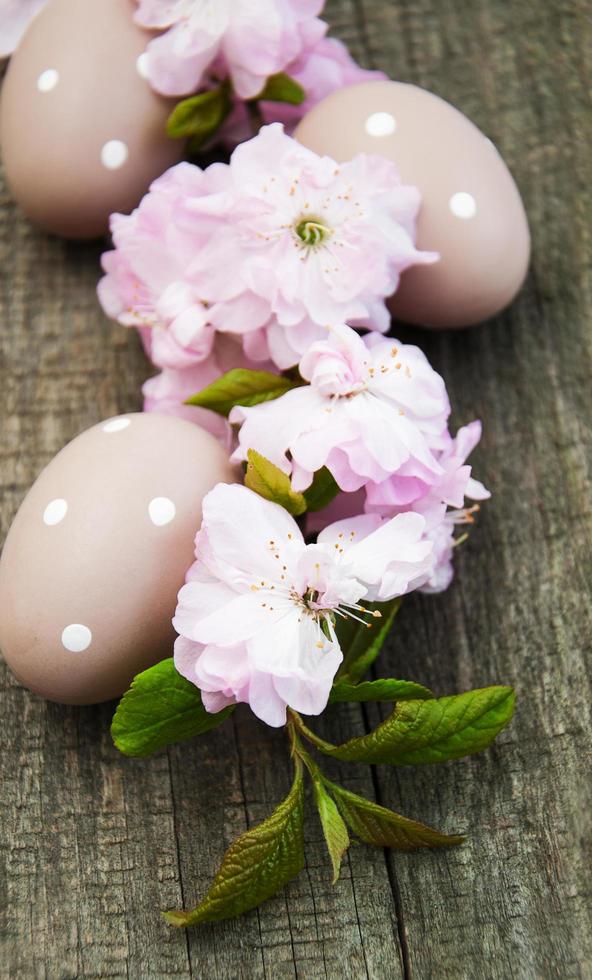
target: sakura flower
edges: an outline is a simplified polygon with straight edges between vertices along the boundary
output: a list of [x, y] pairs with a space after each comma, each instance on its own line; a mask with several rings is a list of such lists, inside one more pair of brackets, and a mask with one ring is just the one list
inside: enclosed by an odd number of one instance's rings
[[196, 560], [179, 595], [174, 625], [179, 635], [175, 645], [175, 664], [180, 673], [201, 689], [205, 709], [214, 713], [229, 703], [246, 702], [260, 719], [275, 727], [285, 724], [287, 706], [307, 714], [319, 714], [325, 707], [342, 654], [335, 628], [337, 619], [351, 617], [362, 619], [367, 614], [362, 600], [386, 600], [404, 592], [430, 568], [431, 544], [422, 539], [425, 522], [421, 515], [409, 514], [384, 522], [376, 515], [363, 515], [326, 528], [315, 545], [306, 545], [296, 522], [283, 508], [256, 495], [244, 486], [219, 484], [203, 499], [203, 525], [196, 539]]
[[293, 489], [304, 490], [311, 484], [314, 473], [326, 466], [342, 490], [356, 491], [369, 482], [380, 483], [395, 474], [431, 485], [443, 479], [444, 469], [435, 455], [446, 446], [446, 422], [450, 409], [444, 383], [418, 348], [374, 335], [361, 338], [352, 328], [342, 325], [329, 331], [327, 339], [314, 344], [300, 362], [300, 373], [310, 384], [289, 391], [279, 399], [250, 408], [236, 406], [229, 417], [232, 423], [242, 423], [234, 459], [245, 460], [249, 449], [255, 449], [291, 476]]
[[143, 27], [165, 32], [148, 43], [148, 75], [153, 88], [165, 95], [184, 95], [194, 92], [203, 85], [210, 75], [229, 77], [238, 96], [246, 100], [257, 96], [264, 87], [268, 77], [284, 70], [287, 65], [299, 57], [305, 42], [307, 28], [314, 27], [316, 16], [322, 9], [323, 0], [240, 0], [139, 0], [134, 20]]
[[[301, 85], [306, 95], [304, 102], [298, 106], [285, 103], [264, 101], [258, 104], [265, 123], [282, 122], [289, 134], [311, 108], [333, 92], [354, 84], [387, 78], [383, 72], [364, 69], [355, 62], [345, 45], [337, 39], [324, 36], [328, 25], [318, 21], [322, 26], [322, 32], [315, 37], [307, 38], [307, 44], [298, 59], [286, 66], [285, 73]], [[220, 130], [219, 137], [227, 147], [233, 148], [239, 143], [247, 140], [253, 135], [252, 122], [245, 103], [236, 98], [234, 109]]]
[[392, 477], [377, 486], [371, 483], [366, 486], [366, 498], [365, 509], [386, 518], [399, 514], [412, 512], [421, 514], [426, 520], [424, 536], [433, 544], [431, 570], [420, 590], [427, 593], [441, 592], [448, 587], [453, 577], [453, 553], [459, 539], [455, 537], [456, 526], [472, 524], [480, 505], [465, 507], [465, 496], [474, 501], [481, 501], [490, 498], [489, 490], [471, 476], [471, 466], [466, 464], [466, 460], [481, 438], [481, 422], [475, 421], [459, 430], [455, 438], [449, 437], [449, 442], [438, 456], [438, 461], [442, 469], [442, 476], [430, 486], [423, 481], [407, 481], [407, 490], [415, 488], [413, 500], [405, 500], [406, 493], [401, 493], [401, 483], [397, 477]]
[[226, 222], [226, 235], [221, 233], [217, 244], [241, 277], [247, 291], [235, 301], [236, 322], [251, 323], [252, 294], [267, 302], [270, 319], [258, 333], [261, 347], [281, 369], [293, 366], [314, 340], [324, 336], [327, 325], [345, 321], [368, 325], [385, 332], [391, 322], [383, 299], [396, 290], [401, 272], [413, 264], [436, 261], [437, 255], [415, 249], [415, 218], [421, 201], [418, 189], [403, 184], [394, 165], [384, 158], [362, 154], [340, 166], [332, 158], [319, 156], [286, 135], [280, 123], [264, 127], [255, 138], [237, 147], [230, 160], [230, 185], [219, 194], [186, 200], [186, 213], [198, 223], [216, 214]]
[[485, 500], [491, 495], [482, 484], [471, 477], [471, 466], [466, 465], [466, 460], [480, 440], [482, 429], [480, 421], [475, 421], [460, 429], [454, 439], [446, 434], [447, 441], [438, 456], [438, 461], [442, 471], [441, 477], [435, 482], [429, 482], [416, 477], [402, 476], [397, 473], [378, 485], [371, 482], [366, 485], [366, 510], [385, 514], [424, 498], [428, 495], [431, 503], [443, 503], [456, 508], [463, 508], [465, 495], [474, 500]]
[[216, 332], [240, 337], [247, 357], [255, 361], [272, 360], [281, 370], [293, 366], [315, 341], [326, 337], [327, 325], [348, 319], [385, 331], [390, 323], [384, 300], [396, 288], [401, 271], [413, 263], [434, 260], [432, 253], [417, 252], [413, 242], [419, 191], [402, 185], [393, 165], [383, 158], [361, 155], [340, 167], [328, 157], [319, 157], [286, 135], [280, 123], [263, 128], [257, 137], [235, 149], [229, 165], [214, 164], [205, 170], [187, 163], [172, 168], [156, 181], [137, 209], [130, 216], [113, 215], [111, 224], [115, 248], [102, 257], [105, 276], [99, 284], [99, 297], [106, 313], [125, 325], [152, 331], [151, 357], [160, 368], [184, 369], [209, 357]]
[[46, 4], [47, 0], [0, 0], [0, 59], [8, 57], [16, 50], [30, 23], [36, 15]]
[[186, 198], [218, 193], [227, 178], [228, 167], [216, 164], [204, 171], [188, 163], [182, 163], [170, 169], [152, 184], [149, 192], [131, 215], [111, 215], [111, 228], [115, 249], [102, 255], [102, 265], [106, 274], [98, 284], [98, 296], [106, 314], [126, 326], [134, 326], [141, 330], [146, 343], [147, 331], [152, 335], [149, 344], [150, 357], [157, 366], [176, 370], [190, 367], [206, 359], [211, 353], [217, 326], [222, 320], [233, 326], [233, 301], [237, 293], [241, 296], [241, 311], [250, 310], [248, 323], [255, 331], [268, 316], [268, 305], [255, 297], [251, 297], [237, 278], [229, 277], [225, 266], [203, 270], [199, 258], [201, 251], [214, 253], [219, 220], [205, 217], [188, 229], [174, 217]]

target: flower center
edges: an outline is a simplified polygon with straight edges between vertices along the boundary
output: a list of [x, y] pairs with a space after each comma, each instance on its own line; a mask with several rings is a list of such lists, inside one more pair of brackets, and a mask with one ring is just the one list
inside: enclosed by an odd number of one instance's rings
[[303, 245], [310, 248], [317, 248], [325, 242], [333, 233], [331, 228], [324, 224], [321, 218], [312, 216], [308, 216], [300, 219], [294, 226], [294, 232], [296, 236]]

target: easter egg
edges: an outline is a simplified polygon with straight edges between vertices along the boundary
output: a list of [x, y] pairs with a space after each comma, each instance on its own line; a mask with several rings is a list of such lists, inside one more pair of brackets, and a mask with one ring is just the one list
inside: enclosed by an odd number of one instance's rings
[[125, 415], [102, 422], [77, 437], [60, 452], [43, 471], [23, 501], [6, 540], [0, 564], [0, 648], [19, 682], [47, 699], [65, 703], [96, 703], [121, 695], [137, 672], [172, 654], [174, 635], [171, 623], [178, 591], [194, 558], [194, 539], [201, 522], [201, 506], [204, 495], [218, 482], [233, 482], [236, 477], [224, 449], [211, 435], [188, 421], [168, 416], [147, 413]]
[[52, 0], [34, 19], [11, 60], [2, 87], [0, 106], [0, 140], [6, 179], [18, 203], [33, 222], [49, 232], [73, 238], [91, 238], [107, 231], [110, 212], [130, 212], [155, 178], [181, 158], [184, 143], [166, 136], [166, 121], [174, 103], [154, 93], [146, 79], [144, 51], [151, 35], [133, 23], [133, 0]]
[[407, 322], [436, 327], [459, 327], [478, 323], [495, 315], [512, 301], [524, 281], [530, 256], [530, 239], [527, 219], [518, 189], [508, 169], [492, 142], [458, 110], [434, 94], [412, 85], [388, 81], [376, 81], [340, 89], [313, 108], [301, 122], [294, 135], [303, 144], [319, 154], [326, 154], [341, 162], [361, 152], [383, 155], [395, 163], [404, 183], [417, 186], [423, 196], [417, 224], [417, 247], [441, 254], [437, 263], [412, 267], [403, 273], [398, 290], [389, 303], [394, 316]]

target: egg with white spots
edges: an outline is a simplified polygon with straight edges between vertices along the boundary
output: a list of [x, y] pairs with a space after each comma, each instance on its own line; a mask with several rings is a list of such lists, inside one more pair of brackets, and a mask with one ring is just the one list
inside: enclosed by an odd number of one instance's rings
[[398, 290], [389, 302], [393, 315], [399, 320], [435, 327], [459, 327], [481, 322], [497, 314], [512, 301], [525, 279], [530, 255], [530, 239], [527, 219], [518, 189], [507, 167], [491, 141], [457, 109], [434, 94], [413, 85], [389, 81], [375, 81], [340, 89], [313, 108], [302, 121], [294, 134], [301, 143], [315, 151], [345, 162], [360, 152], [384, 155], [394, 162], [404, 182], [418, 187], [423, 197], [417, 224], [417, 244], [420, 249], [439, 252], [441, 258], [436, 264], [415, 266], [403, 273]]
[[194, 558], [194, 539], [201, 522], [201, 506], [204, 495], [216, 484], [237, 479], [226, 452], [214, 437], [194, 424], [172, 416], [144, 413], [124, 415], [104, 421], [78, 436], [51, 461], [25, 497], [8, 535], [0, 561], [0, 648], [19, 682], [46, 699], [67, 703], [95, 703], [119, 696], [138, 672], [173, 653], [174, 632], [171, 623], [178, 591]]
[[137, 204], [153, 180], [182, 158], [184, 143], [166, 136], [166, 121], [175, 102], [156, 94], [147, 82], [145, 47], [153, 35], [133, 23], [134, 3], [128, 0], [51, 0], [34, 19], [11, 60], [2, 87], [0, 106], [0, 139], [5, 175], [15, 198], [33, 222], [49, 232], [75, 238], [94, 237], [106, 233], [111, 212], [130, 212]]

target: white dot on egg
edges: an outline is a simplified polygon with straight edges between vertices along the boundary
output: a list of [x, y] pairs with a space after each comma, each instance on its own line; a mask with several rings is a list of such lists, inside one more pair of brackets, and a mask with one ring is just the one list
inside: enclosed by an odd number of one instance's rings
[[148, 79], [149, 74], [148, 67], [148, 56], [147, 52], [143, 52], [143, 53], [139, 55], [136, 61], [136, 67], [137, 71], [141, 78]]
[[126, 417], [117, 417], [106, 422], [102, 427], [102, 431], [106, 433], [112, 433], [121, 431], [128, 427], [131, 423], [130, 419]]
[[176, 508], [173, 501], [166, 497], [156, 497], [149, 503], [148, 512], [152, 523], [157, 526], [163, 526], [171, 522], [174, 518], [176, 514]]
[[59, 79], [59, 74], [57, 70], [53, 69], [46, 69], [38, 76], [37, 83], [37, 88], [39, 92], [44, 93], [50, 92], [57, 86]]
[[128, 158], [129, 153], [127, 145], [121, 140], [114, 139], [107, 142], [102, 147], [100, 156], [102, 164], [105, 168], [113, 170], [118, 169], [124, 165]]
[[477, 204], [475, 199], [469, 192], [457, 192], [450, 197], [449, 206], [450, 210], [454, 216], [466, 220], [473, 218], [477, 211]]
[[396, 131], [397, 125], [396, 120], [392, 114], [388, 112], [381, 111], [374, 113], [367, 118], [365, 125], [366, 132], [371, 136], [376, 137], [384, 137], [392, 134]]
[[66, 650], [75, 653], [82, 652], [88, 648], [92, 641], [92, 632], [88, 627], [82, 624], [71, 624], [64, 628], [61, 637], [62, 644]]
[[68, 504], [66, 500], [62, 498], [56, 498], [49, 503], [46, 507], [43, 516], [44, 523], [49, 526], [53, 526], [59, 524], [64, 518], [68, 510]]

